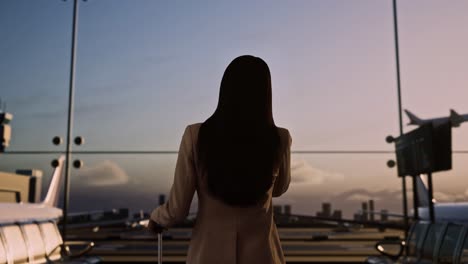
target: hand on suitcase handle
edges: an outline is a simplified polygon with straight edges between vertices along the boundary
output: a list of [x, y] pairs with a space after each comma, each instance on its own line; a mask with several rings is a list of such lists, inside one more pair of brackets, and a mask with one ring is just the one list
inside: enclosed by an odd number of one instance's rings
[[147, 226], [147, 227], [152, 234], [156, 234], [158, 239], [158, 248], [157, 246], [158, 251], [157, 256], [158, 264], [162, 264], [162, 254], [163, 256], [162, 249], [162, 233], [166, 228], [158, 223], [151, 219], [149, 219]]
[[152, 234], [160, 234], [167, 229], [163, 226], [159, 224], [151, 219], [149, 219], [148, 225], [147, 227]]

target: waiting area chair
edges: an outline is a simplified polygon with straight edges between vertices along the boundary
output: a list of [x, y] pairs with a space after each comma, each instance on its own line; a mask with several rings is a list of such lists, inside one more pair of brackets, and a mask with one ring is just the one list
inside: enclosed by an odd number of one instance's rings
[[[23, 223], [0, 224], [0, 264], [27, 263], [97, 263], [101, 260], [96, 257], [88, 257], [84, 256], [94, 247], [94, 242], [74, 241], [64, 243], [55, 221], [47, 221]], [[70, 246], [81, 246], [83, 249], [75, 254], [71, 253]]]
[[[394, 240], [383, 240], [378, 242], [375, 247], [382, 256], [372, 256], [367, 259], [367, 263], [375, 264], [400, 263], [468, 263], [468, 225], [453, 223], [439, 223], [415, 222], [410, 228], [406, 241]], [[391, 253], [388, 249], [396, 246], [399, 248]]]

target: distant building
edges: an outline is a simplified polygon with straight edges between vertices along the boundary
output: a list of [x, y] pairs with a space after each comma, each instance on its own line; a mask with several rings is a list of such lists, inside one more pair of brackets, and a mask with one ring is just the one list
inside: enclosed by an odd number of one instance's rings
[[335, 219], [342, 219], [342, 211], [340, 210], [334, 210], [334, 211], [331, 217]]
[[322, 217], [331, 217], [331, 213], [332, 211], [331, 207], [331, 203], [322, 203]]
[[164, 194], [160, 194], [162, 195], [159, 195], [159, 205], [163, 205], [165, 203], [166, 197]]
[[121, 208], [119, 209], [114, 209], [105, 211], [101, 210], [88, 212], [72, 213], [67, 216], [67, 220], [70, 225], [75, 226], [94, 224], [111, 225], [125, 225], [125, 224], [129, 218], [129, 208]]
[[150, 217], [150, 214], [149, 213], [144, 211], [145, 210], [141, 210], [137, 213], [134, 213], [133, 215], [133, 219], [145, 219]]
[[354, 220], [357, 221], [361, 221], [362, 219], [362, 214], [358, 213], [355, 213], [353, 217]]
[[369, 200], [369, 217], [370, 221], [374, 221], [375, 220], [374, 207], [374, 200], [370, 199], [372, 200]]
[[282, 214], [282, 206], [280, 205], [275, 205], [274, 204], [273, 209], [274, 214]]
[[381, 211], [381, 220], [382, 222], [387, 221], [388, 221], [388, 210], [384, 210], [386, 209], [382, 210]]
[[291, 215], [291, 205], [284, 205], [284, 214], [287, 215]]
[[332, 214], [332, 207], [331, 203], [322, 203], [322, 211], [317, 212], [316, 215], [317, 217], [330, 218], [341, 219], [342, 217], [342, 211], [340, 210], [334, 210]]
[[42, 181], [43, 172], [35, 169], [28, 169], [26, 170], [17, 170], [16, 173], [0, 172], [0, 193], [0, 202], [13, 203], [17, 203], [21, 202], [28, 203], [35, 203], [40, 202], [41, 195]]
[[113, 209], [115, 210], [113, 210], [115, 214], [118, 214], [119, 216], [129, 218], [130, 215], [129, 210], [128, 208], [120, 208], [117, 210]]
[[364, 202], [362, 204], [362, 219], [360, 220], [364, 221], [368, 221], [368, 211], [367, 204], [368, 203]]

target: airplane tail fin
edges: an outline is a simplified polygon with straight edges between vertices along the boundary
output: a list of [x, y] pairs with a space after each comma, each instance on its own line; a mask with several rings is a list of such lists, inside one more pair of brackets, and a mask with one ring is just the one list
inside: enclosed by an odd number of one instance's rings
[[50, 207], [57, 207], [58, 203], [59, 193], [60, 195], [61, 180], [63, 177], [63, 173], [62, 173], [64, 165], [65, 157], [64, 155], [63, 155], [59, 157], [58, 161], [58, 165], [55, 169], [53, 173], [52, 177], [47, 194], [45, 198], [42, 203], [43, 204]]
[[416, 176], [416, 189], [419, 205], [421, 207], [427, 207], [429, 206], [428, 191], [423, 181], [422, 180], [421, 176]]
[[410, 120], [411, 121], [407, 124], [410, 125], [421, 125], [423, 122], [423, 120], [419, 118], [408, 110], [404, 109], [406, 110], [404, 110]]
[[462, 116], [458, 114], [455, 110], [451, 109], [450, 110], [450, 117], [451, 125], [454, 127], [459, 127], [462, 122], [464, 121]]

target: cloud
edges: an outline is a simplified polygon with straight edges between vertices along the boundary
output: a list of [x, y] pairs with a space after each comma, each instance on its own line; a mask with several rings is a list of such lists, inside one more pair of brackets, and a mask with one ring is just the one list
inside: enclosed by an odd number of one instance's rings
[[100, 186], [98, 187], [107, 186], [122, 185], [128, 183], [129, 179], [127, 174], [119, 165], [112, 161], [106, 160], [91, 167], [84, 167], [77, 172], [77, 178], [79, 178], [81, 183], [90, 186]]
[[369, 190], [362, 188], [358, 188], [338, 193], [331, 192], [327, 195], [319, 194], [313, 192], [303, 193], [286, 193], [286, 197], [274, 198], [273, 203], [279, 205], [288, 204], [292, 204], [292, 211], [297, 214], [310, 215], [316, 215], [316, 213], [322, 210], [322, 203], [326, 202], [331, 204], [332, 211], [337, 210], [341, 210], [344, 218], [352, 218], [354, 214], [362, 210], [362, 203], [370, 200], [374, 200], [374, 210], [379, 211], [385, 209], [396, 214], [401, 214], [402, 209], [401, 190], [394, 189]]
[[382, 200], [380, 201], [395, 200], [400, 199], [401, 195], [401, 190], [387, 190], [371, 191], [364, 189], [354, 189], [342, 193], [331, 199], [337, 200], [348, 201], [360, 201], [364, 202], [373, 199], [371, 200], [377, 201]]
[[316, 168], [312, 167], [309, 163], [302, 159], [296, 160], [291, 160], [291, 178], [292, 184], [298, 184], [296, 183], [318, 185], [325, 183], [327, 181], [340, 181], [344, 179], [344, 175], [337, 173], [330, 172], [326, 171]]
[[367, 201], [372, 199], [375, 200], [380, 200], [380, 198], [378, 197], [373, 196], [365, 194], [354, 194], [348, 197], [347, 196], [347, 200], [352, 201]]
[[438, 201], [442, 202], [447, 201], [452, 201], [454, 200], [454, 196], [453, 195], [441, 192], [434, 192], [434, 198]]
[[435, 198], [437, 202], [453, 202], [464, 201], [468, 200], [468, 191], [465, 191], [465, 193], [461, 194], [446, 193], [444, 192], [436, 191], [438, 192], [434, 192], [434, 198]]
[[273, 203], [276, 204], [296, 204], [298, 201], [296, 199], [289, 197], [282, 196], [280, 197], [273, 197]]

